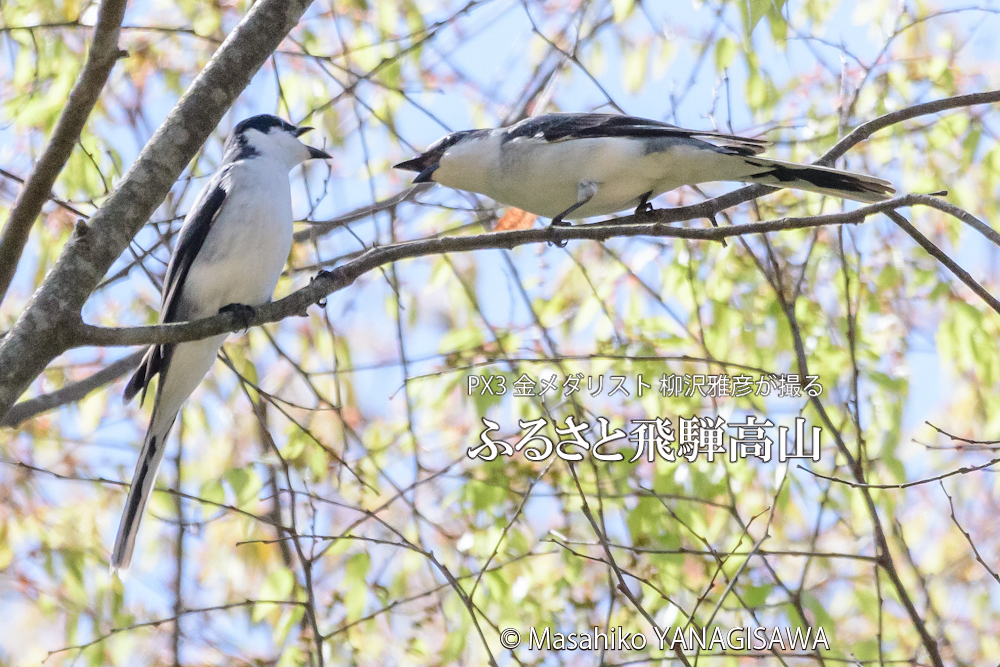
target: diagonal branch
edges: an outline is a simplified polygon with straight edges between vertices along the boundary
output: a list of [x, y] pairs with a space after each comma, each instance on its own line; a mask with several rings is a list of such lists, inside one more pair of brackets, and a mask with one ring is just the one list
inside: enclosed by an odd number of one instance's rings
[[1000, 575], [988, 565], [982, 557], [972, 538], [971, 534], [960, 524], [956, 516], [952, 497], [947, 491], [943, 482], [939, 482], [944, 493], [949, 500], [950, 514], [952, 521], [961, 532], [972, 549], [976, 559], [996, 581], [1000, 585]]
[[[60, 207], [81, 218], [88, 219], [89, 216], [73, 206], [68, 202], [57, 197], [54, 193], [50, 192], [47, 198]], [[4, 169], [0, 168], [0, 175], [23, 186], [26, 181], [14, 174]]]
[[88, 223], [79, 223], [57, 262], [33, 296], [29, 306], [0, 343], [0, 414], [5, 413], [54, 357], [70, 347], [83, 305], [101, 278], [168, 193], [174, 182], [254, 75], [301, 17], [312, 0], [259, 0], [232, 31], [159, 128], [114, 191]]
[[99, 9], [93, 38], [86, 62], [71, 92], [50, 139], [41, 157], [34, 166], [16, 200], [0, 236], [0, 302], [2, 302], [12, 280], [31, 229], [44, 204], [51, 196], [52, 186], [68, 160], [90, 114], [117, 60], [127, 54], [118, 48], [118, 40], [127, 0], [103, 0]]
[[[871, 520], [878, 566], [885, 572], [897, 595], [921, 639], [922, 644], [935, 667], [943, 667], [943, 663], [937, 643], [927, 629], [926, 623], [917, 610], [909, 593], [901, 579], [892, 557], [879, 514], [870, 490], [865, 486], [861, 486], [861, 492]], [[818, 413], [825, 426], [833, 432], [838, 451], [843, 455], [855, 480], [858, 485], [866, 485], [864, 465], [862, 459], [855, 457], [848, 448], [839, 429], [834, 424], [818, 396], [811, 396], [808, 401]], [[796, 315], [794, 301], [789, 302], [784, 296], [779, 283], [775, 291], [792, 333], [799, 374], [805, 376], [809, 374], [807, 357], [802, 335]]]
[[[876, 132], [901, 122], [925, 115], [935, 114], [947, 110], [985, 104], [1000, 103], [1000, 90], [996, 90], [946, 98], [912, 106], [884, 115], [860, 125], [813, 163], [822, 166], [830, 166], [850, 149], [868, 138]], [[691, 206], [682, 207], [688, 219], [711, 218], [723, 210], [778, 190], [774, 187], [765, 185], [749, 185]], [[661, 211], [652, 211], [649, 218], [661, 221]]]
[[17, 427], [23, 422], [37, 415], [70, 403], [74, 403], [81, 400], [91, 392], [116, 380], [138, 366], [146, 349], [142, 349], [115, 361], [84, 379], [65, 386], [50, 393], [40, 395], [18, 403], [11, 407], [0, 419], [0, 426]]
[[1000, 313], [1000, 302], [994, 297], [966, 271], [919, 231], [908, 221], [896, 211], [887, 211], [886, 215], [898, 226], [911, 237], [932, 256], [943, 264], [956, 276], [979, 296], [995, 311]]

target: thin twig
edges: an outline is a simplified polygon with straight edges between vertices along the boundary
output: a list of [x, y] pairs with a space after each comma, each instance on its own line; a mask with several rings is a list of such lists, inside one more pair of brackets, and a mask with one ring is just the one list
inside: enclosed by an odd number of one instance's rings
[[975, 466], [967, 466], [933, 477], [897, 484], [871, 484], [824, 475], [799, 465], [798, 468], [816, 477], [855, 488], [872, 489], [905, 489], [945, 479], [949, 477], [970, 473], [989, 468], [1000, 463], [1000, 458], [995, 458], [988, 462]]

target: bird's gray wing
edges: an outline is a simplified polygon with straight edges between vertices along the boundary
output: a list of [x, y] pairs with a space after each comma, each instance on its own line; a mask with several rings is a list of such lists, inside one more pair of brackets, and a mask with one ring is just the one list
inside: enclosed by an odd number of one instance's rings
[[[177, 244], [169, 262], [163, 283], [160, 316], [160, 323], [170, 323], [178, 320], [178, 309], [185, 279], [207, 236], [222, 209], [227, 197], [226, 167], [218, 171], [200, 193], [179, 233]], [[167, 366], [173, 345], [152, 345], [124, 390], [124, 401], [130, 401], [141, 389], [143, 401], [149, 384], [154, 376]]]
[[708, 131], [689, 130], [659, 121], [622, 115], [590, 113], [557, 113], [537, 116], [520, 122], [507, 128], [501, 141], [505, 142], [520, 138], [532, 138], [552, 142], [589, 138], [678, 139], [708, 139], [718, 142], [728, 152], [740, 155], [755, 155], [764, 151], [768, 144], [764, 140]]

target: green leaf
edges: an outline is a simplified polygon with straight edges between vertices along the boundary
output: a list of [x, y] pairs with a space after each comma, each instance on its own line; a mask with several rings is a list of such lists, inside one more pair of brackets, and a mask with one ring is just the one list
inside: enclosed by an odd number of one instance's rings
[[730, 67], [737, 51], [737, 45], [736, 41], [726, 35], [716, 43], [714, 57], [715, 55], [715, 65], [717, 72], [721, 73]]
[[781, 11], [785, 3], [785, 0], [774, 0], [770, 8], [767, 13], [768, 22], [771, 28], [772, 38], [776, 45], [784, 47], [784, 43], [787, 39], [787, 31], [788, 27], [784, 15]]
[[236, 505], [241, 506], [246, 504], [251, 501], [256, 499], [257, 494], [264, 484], [251, 466], [246, 468], [241, 468], [231, 469], [225, 473], [225, 478], [232, 488], [236, 496]]
[[0, 542], [0, 571], [2, 571], [8, 567], [12, 561], [14, 556], [13, 550], [10, 547], [6, 542]]
[[199, 497], [207, 501], [221, 505], [225, 503], [225, 494], [224, 489], [220, 481], [216, 480], [211, 480], [204, 483], [199, 490]]
[[628, 50], [624, 55], [623, 68], [623, 84], [626, 90], [632, 93], [637, 92], [642, 89], [646, 81], [647, 66], [649, 51], [649, 47], [647, 43]]
[[747, 80], [746, 87], [746, 100], [749, 106], [753, 109], [760, 109], [764, 104], [767, 98], [767, 90], [763, 78], [755, 71], [750, 74]]
[[[283, 566], [271, 572], [260, 587], [257, 597], [259, 600], [276, 601], [290, 600], [295, 581], [294, 576], [291, 571]], [[279, 605], [262, 603], [254, 606], [251, 617], [254, 622], [258, 622], [276, 610], [283, 607]]]
[[746, 34], [748, 38], [753, 32], [756, 26], [771, 7], [772, 0], [746, 0], [748, 7], [748, 20]]
[[760, 606], [765, 603], [770, 592], [773, 588], [773, 584], [766, 584], [761, 586], [748, 586], [741, 591], [741, 596], [746, 606], [751, 608]]
[[969, 168], [973, 161], [981, 139], [982, 133], [982, 129], [980, 125], [976, 124], [970, 129], [962, 143], [962, 167], [963, 171]]
[[464, 626], [449, 632], [441, 654], [441, 664], [450, 664], [457, 661], [465, 647], [466, 641], [466, 634]]
[[362, 616], [368, 593], [368, 585], [366, 579], [371, 563], [368, 553], [362, 552], [351, 557], [345, 566], [345, 583], [347, 590], [345, 597], [345, 603], [348, 619], [356, 620]]
[[612, 6], [614, 21], [620, 22], [626, 19], [632, 12], [634, 8], [635, 0], [612, 0], [611, 4]]

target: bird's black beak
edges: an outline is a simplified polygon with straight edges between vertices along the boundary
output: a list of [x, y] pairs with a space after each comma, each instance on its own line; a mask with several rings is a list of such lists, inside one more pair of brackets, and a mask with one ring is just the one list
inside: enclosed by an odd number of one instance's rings
[[393, 168], [417, 172], [421, 172], [425, 170], [428, 165], [426, 163], [427, 161], [425, 155], [420, 155], [410, 160], [399, 163], [393, 166]]
[[432, 181], [431, 177], [435, 170], [439, 167], [439, 163], [435, 161], [429, 155], [424, 154], [410, 160], [396, 164], [393, 168], [411, 171], [419, 172], [413, 182], [416, 183], [423, 183]]
[[[321, 149], [312, 147], [308, 147], [309, 159], [330, 159], [333, 157]], [[311, 131], [315, 128], [304, 125], [303, 127], [299, 127], [294, 130], [294, 135], [298, 138]]]
[[321, 149], [312, 147], [308, 147], [309, 155], [309, 159], [330, 159], [333, 157]]

